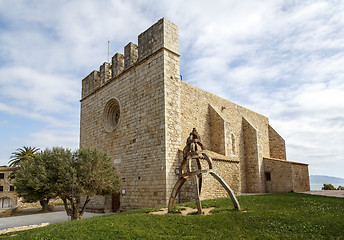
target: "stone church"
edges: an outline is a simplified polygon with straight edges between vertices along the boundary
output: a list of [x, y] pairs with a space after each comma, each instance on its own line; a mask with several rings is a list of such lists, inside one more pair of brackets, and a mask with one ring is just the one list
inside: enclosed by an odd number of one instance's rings
[[[163, 18], [138, 36], [138, 44], [128, 43], [124, 48], [124, 54], [116, 53], [112, 58], [112, 63], [104, 62], [98, 71], [92, 71], [82, 82], [80, 147], [90, 146], [105, 151], [112, 157], [114, 165], [118, 170], [122, 179], [120, 195], [95, 197], [90, 204], [90, 208], [110, 210], [132, 208], [153, 207], [167, 205], [172, 189], [178, 178], [178, 169], [182, 159], [182, 151], [186, 140], [193, 128], [196, 128], [207, 149], [207, 153], [213, 160], [213, 168], [228, 184], [236, 194], [245, 193], [271, 193], [309, 190], [308, 164], [286, 161], [285, 141], [269, 123], [269, 118], [182, 81], [180, 75], [178, 26]], [[226, 197], [226, 193], [219, 183], [209, 176], [203, 176], [202, 199]], [[182, 202], [193, 199], [192, 186], [185, 184], [176, 201]]]

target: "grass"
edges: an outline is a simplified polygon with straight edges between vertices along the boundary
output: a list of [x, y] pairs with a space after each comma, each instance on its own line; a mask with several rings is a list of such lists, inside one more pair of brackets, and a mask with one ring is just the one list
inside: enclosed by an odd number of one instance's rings
[[[119, 214], [109, 215], [81, 220], [50, 225], [46, 227], [9, 234], [0, 236], [10, 239], [344, 239], [344, 198], [338, 198], [292, 193], [252, 196], [246, 196], [238, 197], [243, 211], [235, 211], [230, 199], [226, 198], [202, 201], [202, 207], [215, 207], [212, 215], [197, 215], [183, 216], [179, 214], [157, 215], [147, 214], [158, 209], [150, 209], [134, 210]], [[195, 202], [179, 204], [178, 207], [184, 206], [195, 207]]]

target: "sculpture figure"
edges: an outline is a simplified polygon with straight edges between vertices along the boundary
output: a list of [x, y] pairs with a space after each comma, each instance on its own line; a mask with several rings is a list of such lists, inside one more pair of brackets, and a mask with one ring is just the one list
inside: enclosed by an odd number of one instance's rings
[[[202, 185], [202, 174], [208, 173], [211, 175], [222, 185], [229, 195], [234, 205], [235, 209], [240, 210], [240, 206], [232, 190], [229, 186], [218, 174], [214, 172], [212, 165], [212, 159], [206, 154], [205, 147], [201, 141], [201, 137], [200, 136], [194, 127], [186, 141], [186, 145], [183, 150], [183, 160], [179, 168], [179, 178], [177, 182], [172, 190], [168, 206], [168, 212], [172, 212], [175, 199], [179, 192], [180, 192], [181, 188], [188, 178], [192, 178], [194, 183], [195, 195], [198, 214], [202, 214], [202, 208], [200, 198], [201, 191]], [[204, 158], [207, 162], [209, 168], [202, 170], [200, 158]], [[192, 160], [196, 160], [197, 169], [193, 171], [191, 166]]]

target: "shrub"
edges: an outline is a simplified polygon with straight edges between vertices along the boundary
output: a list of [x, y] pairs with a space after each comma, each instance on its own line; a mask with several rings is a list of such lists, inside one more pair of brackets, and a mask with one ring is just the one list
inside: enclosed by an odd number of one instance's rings
[[336, 188], [331, 184], [323, 184], [322, 190], [336, 190]]

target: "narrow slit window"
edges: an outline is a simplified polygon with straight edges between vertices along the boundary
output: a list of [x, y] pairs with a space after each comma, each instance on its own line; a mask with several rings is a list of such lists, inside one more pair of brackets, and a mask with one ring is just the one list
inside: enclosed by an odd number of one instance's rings
[[266, 182], [267, 181], [271, 181], [271, 173], [270, 172], [266, 172], [265, 175]]
[[236, 149], [235, 136], [232, 132], [231, 134], [232, 146], [232, 154], [235, 155], [236, 155]]

